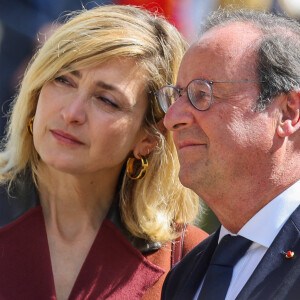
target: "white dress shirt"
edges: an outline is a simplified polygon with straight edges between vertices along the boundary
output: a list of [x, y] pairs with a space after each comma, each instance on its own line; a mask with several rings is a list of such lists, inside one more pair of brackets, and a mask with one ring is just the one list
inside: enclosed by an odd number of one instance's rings
[[[300, 204], [300, 181], [298, 181], [274, 199], [264, 207], [243, 226], [237, 234], [253, 241], [253, 243], [246, 253], [234, 267], [232, 277], [225, 300], [230, 300], [235, 299], [248, 280], [255, 269], [277, 235], [284, 224], [293, 212]], [[221, 226], [219, 241], [227, 234], [235, 235], [227, 230], [225, 227]], [[194, 298], [196, 300], [200, 292], [203, 282], [203, 280]]]

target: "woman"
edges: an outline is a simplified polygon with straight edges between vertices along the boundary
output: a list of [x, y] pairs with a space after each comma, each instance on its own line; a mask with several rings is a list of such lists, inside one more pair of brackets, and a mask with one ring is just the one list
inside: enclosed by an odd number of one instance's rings
[[159, 299], [163, 279], [173, 263], [180, 258], [177, 251], [185, 253], [207, 235], [190, 225], [186, 231], [183, 245], [169, 242], [181, 235], [183, 226], [194, 218], [197, 211], [197, 197], [179, 184], [177, 177], [178, 165], [169, 133], [165, 132], [161, 120], [163, 116], [153, 94], [161, 86], [173, 82], [185, 45], [176, 29], [163, 19], [136, 7], [124, 6], [104, 6], [74, 15], [54, 33], [34, 57], [24, 77], [19, 93], [14, 102], [6, 141], [0, 157], [1, 190], [0, 269], [0, 299], [148, 299]]

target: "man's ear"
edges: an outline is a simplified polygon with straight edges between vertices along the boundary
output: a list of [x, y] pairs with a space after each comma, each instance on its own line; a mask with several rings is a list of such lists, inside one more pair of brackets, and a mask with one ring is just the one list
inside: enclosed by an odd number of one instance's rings
[[291, 135], [295, 132], [300, 128], [300, 118], [299, 120], [300, 112], [300, 91], [296, 91], [294, 90], [287, 94], [284, 98], [284, 99], [281, 103], [281, 113], [282, 111], [281, 119], [277, 126], [277, 134], [281, 137], [286, 137]]
[[135, 157], [139, 159], [142, 156], [146, 156], [153, 151], [153, 150], [157, 144], [158, 143], [156, 138], [153, 136], [147, 133], [145, 133], [144, 137], [136, 144], [133, 150], [133, 153]]

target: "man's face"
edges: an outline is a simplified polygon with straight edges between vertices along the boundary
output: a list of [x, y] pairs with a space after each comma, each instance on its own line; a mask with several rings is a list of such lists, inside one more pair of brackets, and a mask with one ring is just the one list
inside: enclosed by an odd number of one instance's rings
[[[165, 126], [173, 132], [181, 167], [179, 176], [182, 183], [196, 192], [205, 200], [209, 197], [216, 199], [225, 195], [232, 195], [235, 190], [252, 187], [264, 183], [259, 180], [264, 178], [271, 169], [270, 154], [275, 151], [273, 147], [273, 140], [276, 130], [276, 107], [271, 105], [265, 112], [255, 112], [253, 109], [259, 96], [259, 82], [242, 82], [238, 83], [218, 83], [212, 84], [213, 96], [213, 103], [208, 111], [198, 111], [190, 103], [185, 92], [169, 109], [164, 120]], [[188, 50], [182, 62], [178, 76], [177, 87], [185, 88], [191, 80], [198, 78], [210, 81], [257, 81], [255, 43], [261, 34], [248, 24], [234, 23], [221, 28], [216, 28], [205, 33], [199, 41]]]

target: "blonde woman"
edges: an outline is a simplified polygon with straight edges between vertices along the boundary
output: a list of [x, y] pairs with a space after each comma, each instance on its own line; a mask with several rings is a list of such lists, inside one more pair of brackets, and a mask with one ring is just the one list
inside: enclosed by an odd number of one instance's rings
[[[0, 157], [1, 190], [0, 199], [0, 299], [159, 299], [163, 280], [171, 265], [207, 235], [191, 225], [184, 230], [186, 224], [193, 220], [197, 212], [197, 197], [188, 190], [182, 187], [177, 178], [178, 165], [173, 144], [161, 121], [163, 115], [157, 104], [154, 93], [162, 85], [174, 83], [179, 63], [185, 49], [185, 44], [176, 29], [162, 18], [136, 7], [124, 6], [103, 6], [88, 11], [84, 10], [73, 15], [48, 40], [32, 59], [12, 108], [8, 132]], [[179, 236], [180, 242], [173, 242]]]

